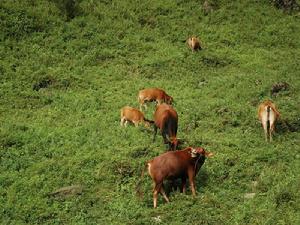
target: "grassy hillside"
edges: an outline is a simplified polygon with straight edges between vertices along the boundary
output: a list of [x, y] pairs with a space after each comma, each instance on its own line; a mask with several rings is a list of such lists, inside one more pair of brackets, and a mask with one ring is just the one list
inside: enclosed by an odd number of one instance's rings
[[[110, 1], [82, 0], [70, 5], [64, 4], [71, 1], [43, 0], [39, 1], [25, 0], [19, 1], [1, 0], [0, 5], [0, 208], [0, 224], [300, 224], [300, 155], [299, 151], [300, 139], [300, 12], [287, 13], [273, 6], [270, 1], [213, 1], [213, 11], [208, 13], [203, 12], [202, 1], [157, 0], [151, 1]], [[181, 147], [192, 146], [201, 146], [216, 155], [207, 160], [196, 179], [197, 196], [193, 199], [189, 189], [186, 195], [176, 192], [170, 192], [171, 203], [166, 204], [160, 196], [157, 210], [152, 208], [152, 186], [150, 177], [145, 176], [142, 182], [143, 199], [136, 196], [136, 189], [144, 163], [165, 151], [161, 136], [152, 142], [152, 132], [142, 127], [119, 127], [119, 109], [126, 105], [138, 107], [137, 92], [144, 87], [161, 87], [176, 100], [174, 105], [179, 115], [178, 137], [185, 141]], [[270, 98], [277, 104], [282, 116], [272, 143], [266, 143], [256, 113], [259, 102]], [[50, 193], [60, 188], [74, 184], [83, 186], [82, 195], [51, 198]], [[184, 42], [191, 35], [198, 35], [203, 42], [204, 50], [196, 53], [191, 52]], [[287, 82], [290, 88], [275, 95], [270, 94], [273, 83]], [[145, 114], [151, 119], [155, 105], [151, 105]], [[247, 193], [255, 193], [254, 198], [247, 198]]]

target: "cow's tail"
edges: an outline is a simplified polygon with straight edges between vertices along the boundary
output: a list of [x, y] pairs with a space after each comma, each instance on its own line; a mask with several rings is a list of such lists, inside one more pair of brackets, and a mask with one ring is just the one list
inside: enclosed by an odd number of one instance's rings
[[267, 106], [267, 130], [271, 129], [270, 128], [270, 111], [272, 110], [271, 106]]
[[139, 198], [142, 199], [144, 194], [142, 190], [142, 184], [144, 176], [145, 171], [148, 167], [148, 163], [149, 162], [145, 163], [144, 168], [142, 170], [140, 178], [138, 182], [137, 181], [136, 189], [136, 193]]
[[268, 117], [271, 110], [271, 106], [267, 106], [267, 109]]

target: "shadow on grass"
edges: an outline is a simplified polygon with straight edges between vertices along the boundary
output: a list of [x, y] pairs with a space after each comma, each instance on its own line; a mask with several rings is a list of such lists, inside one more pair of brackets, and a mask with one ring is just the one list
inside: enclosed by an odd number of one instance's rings
[[283, 134], [289, 132], [299, 132], [300, 130], [300, 116], [299, 118], [293, 119], [292, 120], [286, 119], [281, 119], [276, 123], [276, 127], [275, 129], [276, 133], [281, 134]]
[[[203, 189], [203, 187], [207, 186], [209, 175], [205, 169], [200, 169], [199, 173], [198, 174], [195, 179], [196, 193], [201, 193]], [[177, 179], [175, 180], [168, 180], [164, 182], [165, 190], [168, 195], [169, 195], [174, 192], [178, 191], [182, 192], [181, 187], [181, 179]], [[190, 195], [191, 194], [191, 190], [189, 182], [187, 177], [187, 179], [186, 194]]]

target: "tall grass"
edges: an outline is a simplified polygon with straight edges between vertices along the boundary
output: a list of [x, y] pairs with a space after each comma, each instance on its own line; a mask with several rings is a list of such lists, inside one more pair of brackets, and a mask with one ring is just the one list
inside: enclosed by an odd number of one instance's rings
[[[2, 224], [245, 224], [299, 224], [299, 165], [300, 95], [299, 66], [300, 34], [299, 11], [288, 13], [275, 7], [271, 1], [210, 1], [214, 10], [206, 14], [202, 7], [203, 1], [166, 1], [156, 0], [151, 2], [123, 1], [70, 1], [73, 5], [70, 9], [65, 5], [68, 1], [11, 1], [5, 0], [0, 3], [0, 164], [0, 220]], [[165, 147], [160, 136], [152, 143], [152, 132], [140, 127], [119, 127], [119, 109], [125, 105], [138, 107], [137, 94], [139, 90], [147, 87], [161, 87], [176, 100], [174, 105], [179, 115], [178, 137], [186, 141], [180, 146], [201, 146], [214, 153], [215, 157], [207, 160], [197, 177], [197, 195], [194, 199], [189, 191], [187, 195], [176, 192], [170, 192], [171, 203], [167, 204], [160, 198], [157, 210], [152, 209], [152, 188], [151, 179], [145, 175], [142, 183], [143, 199], [136, 197], [136, 188], [145, 162], [164, 152]], [[273, 142], [266, 143], [256, 113], [259, 102], [270, 97], [278, 106], [281, 116]], [[74, 184], [82, 185], [83, 191], [81, 195], [51, 198], [50, 193], [62, 187]], [[189, 35], [199, 35], [205, 49], [196, 53], [191, 52], [184, 42]], [[273, 84], [284, 81], [290, 84], [289, 89], [272, 96], [270, 92]], [[154, 104], [145, 112], [148, 119], [153, 117]]]

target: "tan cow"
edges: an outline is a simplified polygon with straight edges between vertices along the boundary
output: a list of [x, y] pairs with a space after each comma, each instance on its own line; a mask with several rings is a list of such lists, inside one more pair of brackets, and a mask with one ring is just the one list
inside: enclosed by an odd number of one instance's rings
[[274, 130], [276, 120], [279, 118], [280, 114], [275, 105], [271, 100], [266, 100], [259, 105], [258, 111], [258, 115], [259, 119], [261, 122], [264, 130], [265, 136], [265, 140], [268, 141], [268, 137], [269, 135], [269, 140], [272, 141], [272, 133]]
[[172, 104], [173, 98], [167, 94], [164, 90], [157, 88], [148, 88], [146, 89], [140, 90], [138, 94], [138, 99], [140, 106], [140, 110], [142, 110], [142, 106], [144, 106], [145, 110], [147, 108], [145, 104], [147, 102], [149, 102], [156, 101], [158, 105], [164, 102], [168, 104]]
[[133, 123], [136, 127], [140, 124], [142, 123], [146, 126], [144, 127], [151, 127], [149, 126], [155, 122], [145, 118], [143, 113], [137, 109], [127, 106], [126, 106], [121, 109], [121, 123], [120, 121], [121, 126], [127, 126], [128, 121], [129, 122]]
[[200, 42], [200, 40], [196, 37], [193, 36], [193, 37], [188, 38], [187, 43], [188, 45], [191, 49], [193, 51], [201, 50], [202, 48]]

